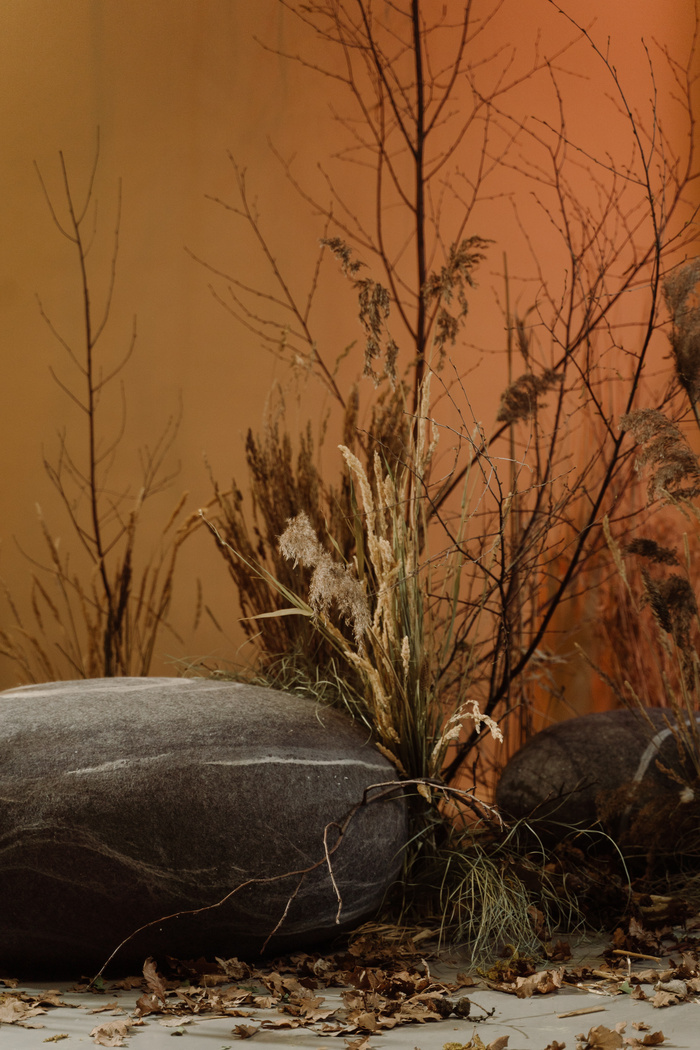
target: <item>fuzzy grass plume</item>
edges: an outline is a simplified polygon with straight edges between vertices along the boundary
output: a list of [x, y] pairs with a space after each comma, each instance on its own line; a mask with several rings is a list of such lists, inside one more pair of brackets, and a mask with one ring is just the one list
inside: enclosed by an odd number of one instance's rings
[[620, 420], [620, 428], [630, 433], [642, 448], [636, 459], [636, 469], [641, 472], [644, 467], [649, 467], [648, 496], [650, 502], [659, 499], [666, 501], [677, 499], [690, 500], [700, 492], [700, 464], [677, 425], [662, 412], [656, 409], [643, 408], [624, 414]]
[[664, 283], [664, 295], [671, 318], [671, 328], [670, 339], [676, 375], [687, 395], [698, 424], [697, 403], [700, 398], [700, 303], [698, 299], [697, 289], [700, 282], [700, 258], [695, 258], [671, 271]]
[[[406, 461], [394, 474], [375, 451], [371, 478], [354, 451], [344, 445], [340, 447], [351, 480], [354, 508], [354, 550], [352, 565], [338, 560], [339, 545], [331, 540], [335, 557], [323, 545], [304, 510], [288, 520], [279, 542], [280, 553], [291, 562], [313, 569], [306, 598], [283, 588], [292, 601], [292, 609], [312, 617], [315, 628], [334, 649], [356, 683], [354, 701], [356, 712], [372, 730], [377, 744], [405, 777], [439, 781], [449, 746], [461, 737], [465, 725], [487, 728], [497, 740], [502, 734], [494, 721], [482, 713], [470, 690], [468, 657], [461, 688], [446, 702], [439, 688], [444, 659], [449, 653], [450, 615], [430, 596], [450, 594], [457, 605], [463, 556], [458, 549], [442, 561], [439, 572], [431, 564], [424, 488], [437, 441], [429, 421], [429, 378], [424, 382], [420, 414]], [[334, 611], [338, 613], [343, 624], [335, 622]], [[435, 620], [440, 606], [440, 623]]]
[[[447, 784], [442, 776], [453, 747], [476, 729], [502, 741], [499, 725], [481, 710], [475, 694], [477, 643], [455, 649], [453, 636], [458, 619], [467, 513], [456, 533], [453, 549], [432, 560], [426, 491], [437, 440], [429, 415], [430, 372], [422, 385], [420, 413], [405, 421], [406, 453], [392, 468], [376, 448], [369, 471], [348, 445], [340, 446], [350, 483], [352, 556], [344, 558], [341, 544], [324, 525], [315, 526], [305, 509], [288, 518], [278, 540], [278, 553], [300, 578], [298, 589], [251, 559], [240, 562], [275, 592], [280, 605], [253, 622], [298, 620], [318, 635], [325, 650], [333, 653], [335, 683], [306, 681], [312, 695], [344, 705], [371, 730], [374, 745], [393, 763], [406, 790], [411, 826], [398, 907], [404, 919], [425, 921], [428, 915], [436, 915], [443, 936], [477, 938], [480, 952], [504, 937], [533, 938], [528, 911], [530, 899], [517, 878], [504, 881], [501, 875], [503, 856], [486, 860], [485, 846], [477, 849], [474, 826], [501, 835], [501, 822], [491, 807], [477, 799], [473, 790]], [[482, 918], [479, 931], [472, 920], [477, 912]], [[284, 673], [276, 684], [287, 687]], [[454, 655], [461, 664], [457, 675]], [[447, 675], [452, 687], [443, 688]]]

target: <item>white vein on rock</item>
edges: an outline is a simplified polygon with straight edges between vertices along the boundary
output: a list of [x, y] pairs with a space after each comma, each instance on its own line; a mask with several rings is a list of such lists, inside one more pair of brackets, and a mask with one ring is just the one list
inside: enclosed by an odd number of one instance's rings
[[386, 773], [388, 768], [383, 764], [365, 762], [351, 758], [343, 758], [319, 759], [266, 756], [264, 757], [249, 757], [237, 759], [207, 760], [204, 764], [208, 765], [231, 766], [239, 766], [269, 764], [290, 764], [328, 766], [358, 766]]

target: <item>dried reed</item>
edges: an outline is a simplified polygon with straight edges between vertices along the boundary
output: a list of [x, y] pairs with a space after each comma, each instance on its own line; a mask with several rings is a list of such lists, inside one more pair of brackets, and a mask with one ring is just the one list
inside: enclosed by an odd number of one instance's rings
[[79, 291], [76, 307], [82, 323], [81, 340], [71, 345], [58, 331], [40, 303], [41, 314], [73, 370], [73, 381], [50, 370], [59, 387], [80, 410], [85, 427], [76, 449], [61, 432], [56, 458], [44, 460], [44, 468], [64, 510], [74, 549], [64, 548], [39, 508], [39, 520], [48, 562], [26, 555], [31, 571], [31, 620], [24, 620], [5, 585], [4, 589], [12, 624], [0, 631], [0, 654], [11, 662], [23, 682], [122, 675], [147, 675], [162, 631], [167, 629], [180, 641], [168, 621], [179, 550], [200, 521], [195, 514], [181, 520], [186, 496], [180, 498], [165, 522], [154, 551], [144, 559], [136, 547], [143, 531], [144, 504], [173, 481], [164, 466], [178, 429], [179, 417], [171, 418], [153, 447], [141, 449], [141, 482], [138, 491], [114, 492], [109, 475], [124, 437], [124, 420], [112, 435], [104, 430], [103, 394], [122, 372], [133, 352], [136, 338], [135, 320], [126, 348], [116, 363], [102, 356], [100, 341], [109, 322], [117, 265], [121, 204], [119, 192], [107, 291], [101, 308], [96, 307], [88, 260], [94, 234], [94, 188], [99, 156], [99, 138], [84, 200], [76, 199], [62, 152], [59, 156], [65, 217], [60, 216], [37, 167], [37, 172], [55, 226], [74, 250]]

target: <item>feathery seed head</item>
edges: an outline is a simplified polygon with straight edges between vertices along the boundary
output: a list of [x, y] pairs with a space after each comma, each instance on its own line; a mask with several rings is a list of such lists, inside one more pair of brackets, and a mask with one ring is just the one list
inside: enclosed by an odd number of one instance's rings
[[309, 588], [309, 603], [316, 614], [327, 618], [334, 601], [345, 622], [352, 625], [355, 643], [361, 650], [364, 634], [370, 630], [371, 622], [367, 599], [361, 582], [351, 573], [350, 569], [336, 563], [319, 541], [306, 513], [302, 512], [293, 519], [288, 519], [287, 528], [278, 541], [280, 552], [289, 560], [314, 568]]
[[672, 327], [670, 338], [676, 372], [678, 379], [694, 405], [700, 398], [700, 303], [697, 292], [698, 283], [700, 283], [700, 258], [696, 258], [674, 269], [668, 276], [664, 284], [664, 295], [671, 315]]
[[506, 388], [501, 397], [501, 402], [497, 417], [498, 422], [511, 423], [531, 418], [542, 405], [539, 399], [544, 394], [550, 391], [557, 383], [561, 382], [563, 377], [552, 369], [547, 369], [539, 376], [529, 372], [522, 375]]
[[639, 472], [647, 463], [652, 468], [648, 486], [648, 496], [650, 503], [659, 498], [691, 499], [700, 492], [700, 463], [676, 425], [657, 409], [638, 409], [622, 416], [619, 425], [622, 430], [629, 431], [638, 443], [643, 446], [634, 465]]

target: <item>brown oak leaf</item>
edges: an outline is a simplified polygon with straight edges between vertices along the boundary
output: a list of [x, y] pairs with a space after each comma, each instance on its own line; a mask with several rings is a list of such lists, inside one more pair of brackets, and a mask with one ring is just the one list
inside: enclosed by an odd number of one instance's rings
[[603, 1025], [596, 1026], [590, 1029], [587, 1036], [577, 1036], [577, 1039], [586, 1040], [580, 1044], [583, 1050], [619, 1050], [623, 1045], [623, 1038], [621, 1032], [625, 1027], [624, 1023], [614, 1029], [610, 1029]]
[[156, 964], [154, 958], [148, 958], [145, 962], [143, 968], [143, 974], [147, 989], [151, 994], [156, 996], [159, 1001], [164, 1005], [166, 1001], [166, 990], [162, 979], [157, 972]]
[[125, 1046], [124, 1039], [132, 1025], [132, 1021], [128, 1018], [124, 1020], [106, 1022], [91, 1029], [90, 1035], [96, 1045], [108, 1047], [120, 1047]]
[[538, 972], [527, 977], [517, 977], [514, 986], [515, 993], [518, 998], [525, 998], [537, 994], [547, 994], [558, 990], [561, 986], [563, 975], [563, 970], [548, 970]]
[[9, 996], [0, 1003], [0, 1022], [6, 1024], [22, 1024], [30, 1018], [47, 1013], [46, 1009], [35, 1005], [33, 1001], [25, 1001], [17, 997]]
[[661, 1044], [665, 1041], [665, 1035], [660, 1031], [648, 1033], [640, 1038], [635, 1036], [629, 1037], [625, 1039], [625, 1046], [629, 1046], [633, 1050], [639, 1050], [639, 1048], [651, 1046], [657, 1046]]
[[672, 992], [660, 990], [655, 992], [655, 994], [649, 1000], [655, 1008], [662, 1008], [678, 1004], [681, 1000], [680, 996]]
[[247, 1039], [256, 1035], [259, 1030], [259, 1026], [238, 1024], [234, 1027], [233, 1034], [240, 1039]]

